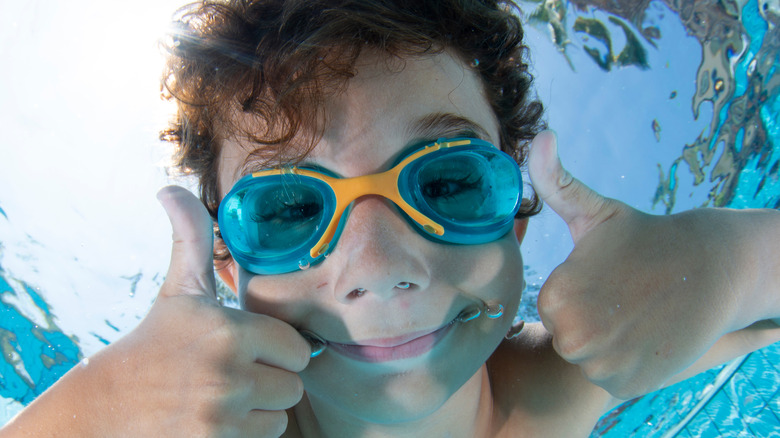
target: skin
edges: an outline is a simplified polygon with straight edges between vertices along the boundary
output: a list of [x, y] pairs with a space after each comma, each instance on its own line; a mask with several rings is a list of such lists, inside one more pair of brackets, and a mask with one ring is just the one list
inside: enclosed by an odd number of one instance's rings
[[[539, 193], [569, 224], [576, 247], [570, 258], [553, 274], [540, 295], [540, 311], [545, 327], [531, 327], [514, 343], [505, 343], [493, 354], [509, 322], [484, 320], [457, 327], [450, 339], [419, 361], [366, 366], [329, 351], [314, 360], [301, 375], [307, 389], [303, 401], [291, 414], [296, 425], [289, 432], [324, 436], [428, 434], [434, 436], [471, 436], [490, 435], [510, 425], [547, 433], [560, 429], [562, 435], [587, 433], [601, 414], [619, 401], [663, 387], [684, 372], [693, 373], [777, 338], [777, 330], [752, 328], [739, 335], [730, 334], [757, 321], [755, 308], [742, 317], [738, 306], [711, 305], [709, 319], [687, 317], [700, 309], [700, 296], [686, 291], [694, 289], [714, 292], [711, 301], [734, 300], [732, 281], [755, 285], [749, 271], [710, 270], [698, 265], [661, 265], [667, 254], [691, 254], [692, 259], [699, 258], [687, 245], [692, 236], [704, 242], [732, 219], [723, 211], [706, 211], [707, 218], [649, 216], [593, 192], [566, 173], [558, 162], [554, 135], [545, 132], [535, 142], [529, 170]], [[514, 315], [522, 287], [522, 260], [518, 250], [526, 224], [518, 222], [515, 233], [488, 245], [454, 246], [437, 244], [421, 237], [380, 197], [357, 199], [337, 248], [324, 264], [306, 271], [272, 277], [254, 276], [233, 265], [222, 276], [235, 285], [244, 309], [264, 313], [318, 333], [330, 341], [349, 342], [388, 337], [448, 323], [473, 297], [504, 304]], [[309, 161], [348, 177], [381, 172], [407, 147], [422, 140], [460, 135], [441, 127], [421, 137], [411, 134], [409, 127], [430, 114], [450, 113], [473, 121], [489, 142], [497, 143], [497, 127], [476, 74], [448, 52], [439, 55], [407, 59], [401, 68], [377, 53], [364, 56], [344, 93], [325, 103], [330, 122]], [[247, 169], [248, 145], [229, 140], [221, 155], [220, 184], [224, 194]], [[588, 275], [598, 265], [596, 272], [618, 271], [625, 287], [605, 288], [601, 278]], [[541, 409], [582, 420], [564, 425], [533, 414]], [[629, 245], [618, 245], [615, 235], [638, 235]], [[544, 351], [545, 360], [527, 361], [529, 351]], [[712, 255], [725, 263], [733, 256], [733, 249]], [[400, 281], [413, 283], [411, 291], [393, 289]], [[761, 295], [747, 287], [742, 302]], [[358, 287], [369, 291], [359, 299], [349, 294]], [[679, 321], [665, 331], [659, 318]], [[643, 275], [634, 275], [647, 266], [664, 266]], [[488, 387], [487, 382], [507, 381], [507, 385]], [[745, 232], [732, 241], [751, 241]], [[485, 424], [484, 415], [492, 410], [491, 424]], [[761, 333], [744, 342], [745, 333]], [[495, 415], [501, 411], [513, 413], [506, 418]], [[593, 315], [611, 315], [594, 322]], [[640, 248], [655, 248], [648, 256]]]
[[[243, 310], [222, 308], [215, 299], [212, 222], [201, 203], [185, 189], [168, 187], [158, 195], [171, 220], [173, 235], [171, 262], [164, 286], [146, 318], [133, 331], [69, 372], [0, 431], [0, 437], [96, 436], [343, 437], [355, 436], [554, 437], [588, 436], [599, 416], [623, 399], [665, 386], [780, 339], [780, 288], [780, 215], [776, 211], [703, 209], [672, 216], [649, 216], [596, 194], [567, 173], [558, 160], [555, 134], [544, 132], [533, 141], [528, 169], [537, 194], [568, 223], [575, 245], [573, 252], [550, 276], [538, 296], [542, 324], [528, 324], [516, 339], [502, 340], [511, 323], [508, 317], [457, 323], [434, 349], [418, 357], [378, 364], [359, 363], [329, 350], [310, 361], [310, 347], [295, 328], [307, 328], [334, 342], [358, 342], [442, 327], [474, 300], [504, 304], [507, 316], [515, 314], [523, 283], [520, 247], [527, 222], [517, 220], [514, 232], [492, 243], [472, 246], [441, 245], [420, 237], [385, 200], [371, 196], [357, 200], [336, 249], [324, 263], [300, 272], [268, 277], [254, 276], [232, 264], [218, 273], [237, 290]], [[439, 55], [406, 59], [404, 64], [386, 64], [383, 58], [367, 53], [345, 91], [326, 103], [330, 119], [310, 161], [349, 177], [382, 171], [407, 146], [419, 140], [462, 134], [437, 127], [427, 132], [409, 132], [408, 125], [433, 112], [446, 112], [470, 119], [495, 143], [498, 131], [473, 71], [446, 51]], [[223, 194], [244, 173], [251, 148], [237, 139], [228, 139], [220, 157], [220, 183]], [[409, 290], [394, 288], [400, 282], [413, 283]], [[359, 287], [368, 290], [359, 298], [351, 292]]]
[[[522, 263], [517, 239], [512, 232], [495, 242], [482, 245], [441, 245], [419, 235], [395, 210], [390, 202], [376, 195], [356, 199], [337, 247], [325, 262], [307, 270], [284, 275], [256, 276], [233, 265], [229, 269], [243, 308], [251, 312], [262, 313], [312, 331], [331, 342], [358, 343], [422, 331], [429, 332], [451, 323], [460, 312], [479, 301], [503, 304], [509, 314], [516, 314], [523, 284]], [[315, 414], [326, 435], [374, 430], [397, 433], [414, 431], [435, 418], [440, 426], [429, 431], [433, 437], [470, 429], [484, 402], [475, 405], [484, 390], [485, 362], [509, 329], [510, 317], [496, 321], [484, 318], [455, 326], [433, 352], [422, 357], [380, 364], [366, 364], [329, 350], [314, 360], [301, 375], [306, 387], [305, 403], [293, 413], [300, 425], [313, 423]], [[386, 170], [404, 150], [422, 141], [462, 135], [448, 126], [436, 125], [421, 133], [411, 129], [432, 114], [447, 113], [471, 120], [495, 144], [498, 138], [497, 123], [489, 108], [476, 74], [447, 53], [438, 56], [407, 60], [403, 69], [390, 70], [378, 55], [365, 56], [357, 66], [358, 72], [344, 93], [328, 101], [325, 109], [331, 120], [307, 163], [319, 165], [346, 177], [375, 173]], [[228, 141], [220, 156], [220, 188], [225, 193], [241, 175], [250, 147], [238, 141]], [[405, 291], [394, 287], [403, 281], [413, 285]], [[367, 292], [358, 299], [352, 291], [363, 287]]]

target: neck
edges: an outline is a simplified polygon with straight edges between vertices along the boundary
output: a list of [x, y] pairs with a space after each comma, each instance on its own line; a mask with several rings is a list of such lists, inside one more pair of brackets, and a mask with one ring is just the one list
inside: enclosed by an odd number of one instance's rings
[[492, 414], [492, 395], [486, 366], [483, 366], [440, 407], [429, 415], [412, 421], [389, 424], [374, 423], [354, 416], [325, 401], [305, 395], [302, 401], [293, 409], [288, 434], [309, 438], [394, 437], [431, 436], [456, 438], [461, 437], [478, 437], [487, 436]]

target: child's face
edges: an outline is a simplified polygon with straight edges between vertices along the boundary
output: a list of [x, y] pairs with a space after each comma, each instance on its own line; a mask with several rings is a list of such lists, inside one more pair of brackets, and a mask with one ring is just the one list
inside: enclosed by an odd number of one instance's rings
[[[258, 276], [232, 264], [230, 268], [243, 309], [279, 318], [300, 329], [311, 330], [332, 344], [369, 344], [387, 348], [348, 347], [352, 355], [332, 345], [321, 355], [313, 359], [302, 375], [311, 403], [329, 403], [365, 419], [390, 421], [413, 418], [435, 410], [466, 382], [485, 362], [506, 333], [519, 306], [523, 267], [518, 242], [513, 232], [494, 242], [480, 245], [449, 245], [429, 241], [412, 228], [388, 200], [370, 195], [355, 201], [340, 239], [327, 260], [308, 269], [283, 275]], [[405, 65], [374, 54], [363, 54], [357, 65], [358, 75], [349, 81], [346, 91], [325, 103], [328, 120], [323, 137], [306, 161], [348, 177], [383, 172], [410, 146], [442, 137], [480, 136], [497, 146], [499, 140], [497, 122], [482, 92], [477, 74], [446, 51], [438, 55], [405, 59]], [[219, 158], [220, 191], [225, 194], [241, 176], [252, 146], [238, 141], [227, 141]], [[466, 323], [452, 323], [461, 311], [480, 301], [505, 306], [505, 315], [498, 319], [479, 318]], [[392, 346], [424, 336], [400, 348]], [[460, 125], [441, 121], [461, 119]], [[426, 120], [435, 120], [433, 125], [420, 124]]]

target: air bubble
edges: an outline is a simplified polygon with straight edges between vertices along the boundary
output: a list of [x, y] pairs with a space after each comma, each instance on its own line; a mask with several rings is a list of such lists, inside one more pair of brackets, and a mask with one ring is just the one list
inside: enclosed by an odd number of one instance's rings
[[310, 266], [310, 265], [309, 261], [305, 259], [301, 259], [300, 261], [299, 259], [298, 265], [301, 270], [305, 270], [309, 268]]
[[503, 315], [504, 311], [504, 306], [500, 304], [499, 303], [497, 308], [492, 308], [489, 306], [485, 309], [485, 313], [487, 317], [491, 319], [495, 319], [499, 318]]
[[456, 320], [462, 323], [470, 321], [479, 317], [482, 313], [479, 307], [474, 306], [464, 310], [457, 316]]
[[315, 333], [307, 330], [300, 330], [299, 332], [304, 339], [310, 344], [312, 350], [310, 356], [312, 358], [319, 356], [327, 347], [327, 342], [325, 340]]
[[318, 250], [318, 254], [320, 254], [320, 255], [328, 251], [329, 247], [329, 243], [324, 243]]

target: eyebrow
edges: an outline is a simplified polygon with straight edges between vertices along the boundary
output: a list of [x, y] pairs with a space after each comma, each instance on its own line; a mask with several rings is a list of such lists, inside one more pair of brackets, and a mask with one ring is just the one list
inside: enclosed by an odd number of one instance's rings
[[[452, 113], [434, 112], [413, 121], [406, 127], [407, 138], [419, 140], [437, 140], [444, 137], [475, 137], [487, 141], [492, 142], [491, 136], [486, 129], [476, 122], [466, 117]], [[262, 150], [256, 150], [247, 157], [239, 171], [239, 178], [257, 171], [269, 168], [269, 160], [265, 159], [259, 161], [258, 156], [265, 158]], [[270, 152], [269, 157], [276, 155]], [[406, 153], [402, 150], [401, 154]]]
[[477, 123], [466, 117], [452, 113], [434, 112], [414, 121], [407, 128], [407, 138], [422, 139], [437, 139], [441, 137], [464, 136], [469, 137], [474, 136], [490, 142], [491, 138], [487, 130]]

